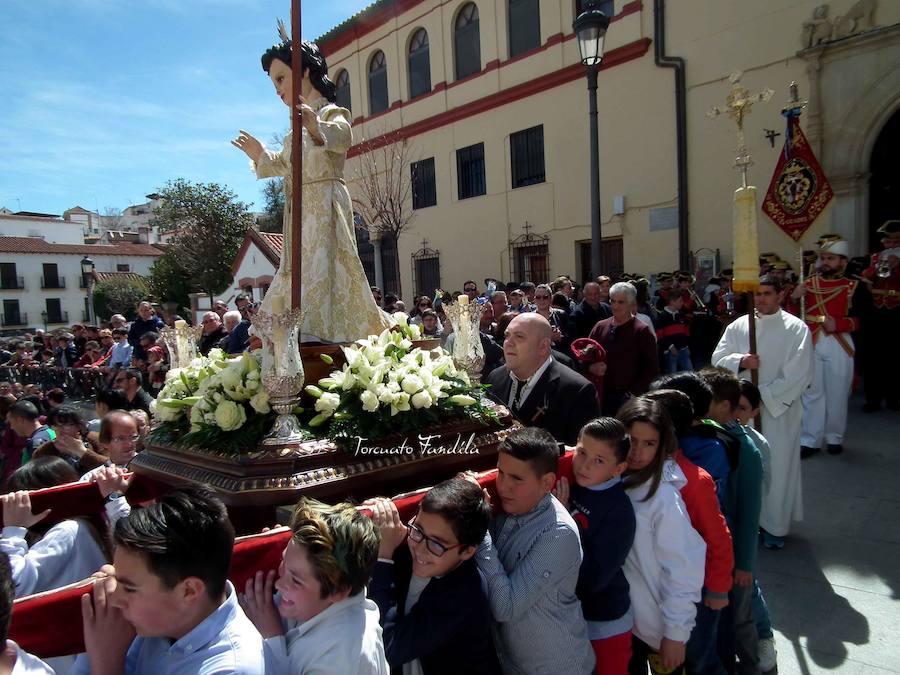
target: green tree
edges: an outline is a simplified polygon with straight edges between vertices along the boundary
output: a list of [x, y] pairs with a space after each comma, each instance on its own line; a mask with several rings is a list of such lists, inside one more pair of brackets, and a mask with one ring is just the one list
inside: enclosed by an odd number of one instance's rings
[[151, 225], [157, 225], [162, 231], [174, 234], [165, 254], [171, 256], [172, 266], [183, 273], [192, 290], [208, 294], [212, 298], [226, 289], [233, 279], [231, 265], [246, 234], [253, 224], [253, 218], [247, 204], [236, 200], [236, 195], [227, 188], [214, 183], [192, 183], [184, 179], [171, 180], [160, 192], [161, 206], [155, 209]]
[[263, 215], [259, 217], [257, 222], [260, 231], [264, 232], [281, 233], [283, 229], [284, 198], [283, 179], [279, 177], [267, 180], [264, 185], [262, 192], [265, 203]]
[[94, 308], [97, 316], [107, 318], [117, 313], [123, 314], [128, 318], [133, 318], [137, 304], [148, 297], [148, 288], [145, 282], [139, 278], [131, 277], [122, 275], [113, 277], [99, 282], [94, 286], [93, 295]]
[[180, 307], [190, 307], [189, 293], [197, 291], [196, 285], [192, 284], [185, 270], [180, 267], [172, 249], [165, 252], [162, 256], [158, 257], [151, 267], [149, 275], [149, 287], [154, 299], [160, 302], [175, 302]]

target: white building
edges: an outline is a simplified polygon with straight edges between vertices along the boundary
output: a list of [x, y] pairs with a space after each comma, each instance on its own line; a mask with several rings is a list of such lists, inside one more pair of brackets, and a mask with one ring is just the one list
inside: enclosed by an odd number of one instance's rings
[[32, 216], [10, 213], [0, 213], [0, 237], [35, 237], [62, 244], [84, 244], [84, 223], [72, 220], [67, 220], [52, 216]]
[[38, 237], [18, 236], [0, 236], [0, 331], [16, 333], [40, 327], [50, 329], [87, 321], [87, 290], [80, 263], [86, 256], [92, 260], [99, 278], [108, 273], [132, 273], [147, 277], [151, 265], [163, 252], [157, 248], [145, 243], [124, 243], [112, 245], [102, 245], [78, 243], [55, 243]]
[[224, 301], [232, 307], [235, 296], [240, 293], [245, 293], [255, 301], [261, 301], [268, 289], [278, 266], [283, 246], [283, 235], [249, 230], [232, 266], [233, 284], [215, 299]]

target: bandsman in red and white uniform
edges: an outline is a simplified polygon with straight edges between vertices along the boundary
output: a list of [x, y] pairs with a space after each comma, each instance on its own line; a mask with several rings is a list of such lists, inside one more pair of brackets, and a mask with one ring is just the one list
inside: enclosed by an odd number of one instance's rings
[[848, 402], [854, 372], [854, 345], [851, 333], [859, 328], [858, 318], [851, 316], [854, 294], [861, 282], [846, 277], [844, 273], [849, 259], [849, 249], [847, 241], [837, 235], [824, 235], [819, 241], [819, 266], [817, 272], [795, 288], [792, 296], [796, 301], [805, 296], [805, 321], [812, 335], [814, 346], [814, 371], [811, 385], [801, 397], [804, 411], [801, 441], [801, 456], [805, 458], [819, 451], [824, 441], [830, 454], [840, 454], [843, 450], [842, 444], [847, 422]]
[[863, 279], [869, 283], [874, 307], [863, 326], [868, 353], [863, 354], [863, 378], [866, 401], [863, 410], [868, 413], [880, 410], [882, 399], [886, 402], [888, 409], [900, 410], [900, 361], [895, 356], [897, 339], [900, 335], [900, 220], [889, 220], [878, 229], [884, 250], [871, 256], [870, 266], [862, 273]]

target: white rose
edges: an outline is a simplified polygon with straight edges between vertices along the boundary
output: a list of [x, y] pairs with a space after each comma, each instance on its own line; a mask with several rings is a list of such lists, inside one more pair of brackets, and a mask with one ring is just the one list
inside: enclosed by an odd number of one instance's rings
[[230, 431], [240, 428], [246, 421], [246, 413], [244, 407], [231, 401], [224, 401], [215, 409], [215, 420], [217, 425], [224, 431]]
[[373, 412], [377, 410], [379, 406], [379, 400], [377, 395], [372, 391], [367, 389], [360, 394], [360, 399], [364, 410], [368, 412]]
[[249, 404], [258, 414], [267, 414], [272, 411], [269, 402], [269, 394], [265, 391], [259, 391], [250, 398]]
[[328, 416], [332, 415], [338, 407], [340, 403], [340, 398], [337, 394], [326, 392], [321, 395], [316, 401], [315, 406], [315, 410]]
[[412, 406], [417, 409], [428, 408], [433, 404], [432, 396], [427, 391], [423, 390], [413, 395], [411, 399]]

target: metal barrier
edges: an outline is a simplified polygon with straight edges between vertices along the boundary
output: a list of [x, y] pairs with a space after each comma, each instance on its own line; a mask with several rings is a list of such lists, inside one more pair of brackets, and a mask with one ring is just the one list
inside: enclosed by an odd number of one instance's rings
[[18, 382], [24, 385], [31, 384], [37, 384], [44, 391], [54, 388], [62, 388], [70, 398], [93, 398], [98, 391], [109, 388], [114, 373], [90, 368], [61, 368], [50, 366], [28, 365], [30, 366], [0, 366], [0, 381]]

